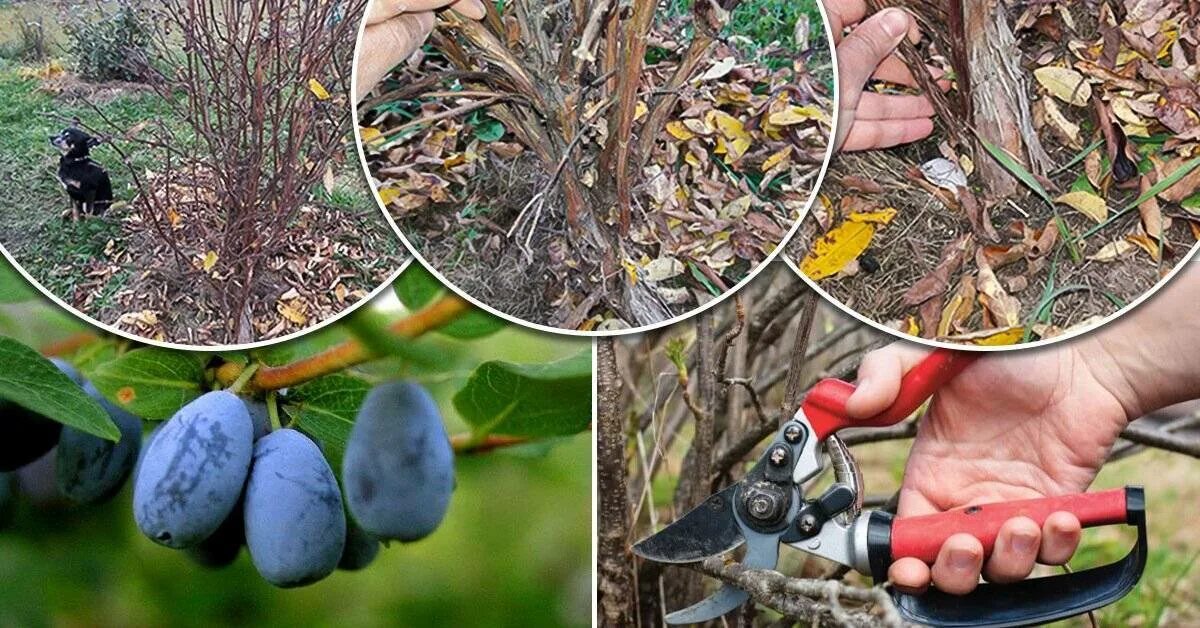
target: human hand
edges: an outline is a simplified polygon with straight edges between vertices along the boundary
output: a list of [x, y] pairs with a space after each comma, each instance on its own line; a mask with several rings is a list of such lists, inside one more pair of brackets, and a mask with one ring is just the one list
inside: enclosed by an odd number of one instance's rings
[[[937, 513], [963, 506], [1085, 492], [1128, 420], [1127, 404], [1112, 391], [1121, 389], [1109, 380], [1111, 359], [1093, 340], [1085, 339], [1049, 349], [979, 358], [935, 394], [921, 422], [905, 469], [897, 515], [906, 517]], [[980, 575], [993, 582], [1014, 582], [1028, 577], [1036, 562], [1055, 565], [1066, 563], [1075, 552], [1081, 533], [1080, 521], [1071, 513], [1058, 512], [1048, 517], [1042, 527], [1027, 517], [1012, 518], [1002, 526], [990, 557], [984, 562], [981, 542], [966, 533], [952, 536], [944, 543], [932, 568], [915, 558], [903, 558], [890, 565], [889, 580], [900, 590], [919, 594], [932, 582], [940, 591], [962, 595], [976, 588]], [[898, 395], [901, 377], [927, 354], [928, 350], [899, 342], [868, 355], [860, 368], [858, 387], [845, 406], [851, 417], [868, 418], [886, 409]]]
[[435, 21], [434, 11], [448, 6], [465, 17], [472, 19], [482, 19], [486, 12], [481, 0], [372, 0], [368, 6], [365, 25], [360, 43], [356, 69], [356, 101], [361, 101], [395, 66], [409, 57], [421, 46], [432, 31]]
[[[906, 36], [913, 42], [919, 41], [920, 37], [915, 20], [908, 12], [897, 8], [886, 9], [868, 17], [865, 0], [825, 0], [825, 6], [835, 40], [838, 63], [840, 99], [838, 128], [835, 140], [835, 150], [855, 151], [885, 148], [922, 139], [932, 133], [934, 109], [924, 96], [878, 94], [864, 91], [866, 83], [873, 78], [916, 88], [916, 82], [903, 61], [893, 53]], [[853, 25], [851, 32], [842, 39], [842, 33], [847, 25]]]

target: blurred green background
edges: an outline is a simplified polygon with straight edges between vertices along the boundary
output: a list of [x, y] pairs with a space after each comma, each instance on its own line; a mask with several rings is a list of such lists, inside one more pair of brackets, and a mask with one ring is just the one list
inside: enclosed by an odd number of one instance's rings
[[[393, 544], [362, 572], [338, 572], [322, 582], [298, 590], [277, 590], [260, 579], [244, 551], [232, 567], [212, 571], [194, 564], [184, 553], [158, 546], [139, 534], [132, 520], [130, 486], [105, 506], [67, 510], [38, 508], [24, 498], [14, 525], [0, 532], [0, 627], [79, 626], [188, 626], [231, 625], [282, 626], [581, 626], [591, 624], [591, 459], [590, 432], [557, 441], [457, 459], [458, 486], [444, 524], [430, 537], [410, 545]], [[542, 363], [589, 350], [590, 343], [511, 327], [483, 340], [464, 342], [438, 337], [427, 340], [442, 359], [440, 375], [417, 378], [429, 385], [446, 415], [447, 429], [453, 434], [467, 429], [453, 412], [450, 397], [475, 365], [487, 359]], [[0, 307], [0, 332], [23, 341], [45, 343], [81, 327], [65, 313], [37, 303]], [[399, 316], [401, 306], [389, 290], [370, 305], [382, 315]], [[345, 332], [337, 327], [302, 339], [303, 344], [316, 347]], [[386, 363], [370, 368], [372, 375], [385, 375]]]

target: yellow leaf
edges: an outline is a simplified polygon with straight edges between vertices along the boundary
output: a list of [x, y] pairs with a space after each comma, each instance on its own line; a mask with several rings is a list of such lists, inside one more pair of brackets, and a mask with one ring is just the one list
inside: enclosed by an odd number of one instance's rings
[[1105, 245], [1093, 255], [1087, 256], [1087, 259], [1101, 262], [1110, 262], [1120, 257], [1133, 248], [1134, 245], [1125, 240], [1117, 240], [1109, 243]]
[[623, 259], [621, 263], [627, 273], [629, 281], [631, 285], [636, 285], [638, 280], [638, 266], [632, 261], [628, 259]]
[[378, 190], [379, 201], [385, 206], [389, 205], [398, 198], [402, 193], [398, 190], [393, 188], [383, 188]]
[[680, 121], [673, 121], [666, 124], [666, 129], [668, 133], [678, 140], [683, 141], [687, 141], [697, 136], [692, 132]]
[[993, 329], [948, 337], [948, 341], [981, 346], [1000, 346], [1017, 344], [1023, 339], [1025, 331], [1024, 326], [1012, 326], [1007, 328]]
[[203, 260], [202, 267], [205, 272], [211, 271], [217, 263], [219, 258], [217, 253], [214, 251], [208, 251], [205, 255]]
[[817, 106], [812, 105], [796, 106], [794, 105], [777, 112], [769, 115], [768, 120], [771, 124], [778, 126], [788, 126], [798, 124], [812, 120], [816, 120], [823, 123], [829, 123], [829, 116]]
[[775, 168], [775, 167], [788, 161], [791, 155], [792, 147], [789, 145], [774, 153], [765, 160], [761, 167], [761, 171], [764, 173], [768, 172]]
[[1059, 66], [1044, 66], [1034, 71], [1035, 78], [1051, 95], [1066, 103], [1076, 106], [1086, 106], [1091, 99], [1092, 89], [1081, 73], [1073, 69]]
[[712, 110], [707, 113], [706, 120], [708, 126], [715, 128], [727, 139], [731, 140], [744, 139], [750, 140], [750, 136], [745, 130], [743, 122], [729, 114], [718, 110]]
[[910, 315], [905, 323], [905, 333], [911, 336], [920, 337], [920, 327], [915, 316]]
[[875, 225], [869, 222], [854, 222], [848, 221], [832, 229], [824, 236], [815, 242], [812, 249], [801, 263], [801, 271], [811, 279], [820, 280], [837, 274], [850, 262], [858, 258], [869, 246], [875, 231]]
[[172, 207], [168, 207], [166, 211], [169, 222], [172, 227], [177, 227], [181, 222], [181, 217], [179, 213]]
[[846, 218], [848, 222], [871, 223], [882, 225], [888, 225], [898, 212], [893, 208], [886, 208], [881, 210], [870, 212], [857, 212], [849, 214]]
[[1142, 233], [1127, 235], [1125, 239], [1147, 252], [1155, 262], [1159, 261], [1160, 255], [1159, 245], [1157, 241]]
[[277, 302], [277, 310], [284, 318], [297, 325], [306, 325], [308, 318], [300, 309], [290, 303], [282, 302]]
[[359, 131], [361, 141], [365, 144], [368, 144], [379, 139], [383, 136], [382, 132], [377, 128], [373, 127], [361, 127]]
[[327, 100], [330, 98], [330, 94], [322, 84], [314, 78], [309, 80], [308, 85], [310, 91], [315, 95], [318, 100]]
[[1059, 203], [1064, 204], [1082, 213], [1098, 223], [1102, 222], [1107, 219], [1108, 209], [1105, 200], [1097, 195], [1086, 191], [1074, 191], [1063, 195], [1054, 200]]
[[646, 103], [642, 101], [638, 101], [635, 106], [635, 122], [640, 120], [647, 115], [648, 111], [648, 107]]

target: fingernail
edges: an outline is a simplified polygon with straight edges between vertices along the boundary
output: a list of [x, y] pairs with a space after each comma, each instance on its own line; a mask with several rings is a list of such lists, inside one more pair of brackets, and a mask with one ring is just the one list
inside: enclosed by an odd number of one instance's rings
[[1033, 535], [1017, 533], [1012, 538], [1012, 546], [1015, 551], [1022, 554], [1031, 554], [1037, 551], [1037, 540]]
[[949, 564], [953, 569], [963, 571], [974, 569], [975, 563], [975, 555], [972, 551], [964, 549], [951, 549], [949, 553]]
[[885, 10], [880, 17], [881, 21], [881, 25], [887, 34], [894, 39], [899, 39], [906, 36], [909, 26], [909, 19], [907, 13], [901, 9], [893, 8]]

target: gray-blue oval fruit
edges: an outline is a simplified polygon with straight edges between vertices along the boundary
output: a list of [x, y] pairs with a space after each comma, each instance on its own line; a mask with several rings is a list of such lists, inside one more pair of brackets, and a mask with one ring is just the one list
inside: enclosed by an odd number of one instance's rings
[[453, 452], [436, 403], [422, 386], [409, 382], [392, 382], [377, 386], [369, 393], [359, 411], [346, 448], [343, 465], [343, 478], [348, 506], [355, 519], [364, 530], [380, 539], [396, 539], [406, 542], [418, 540], [433, 532], [444, 518], [454, 486], [454, 464]]
[[194, 546], [212, 535], [233, 510], [240, 498], [250, 465], [253, 448], [253, 427], [245, 405], [236, 395], [223, 391], [216, 391], [205, 394], [186, 405], [161, 427], [149, 443], [135, 478], [133, 501], [135, 519], [140, 530], [149, 538], [167, 547], [182, 548]]
[[135, 466], [141, 446], [142, 432], [142, 420], [111, 403], [89, 382], [83, 385], [83, 390], [103, 407], [120, 431], [120, 440], [115, 442], [95, 436], [71, 427], [64, 427], [62, 432], [57, 450], [56, 471], [58, 485], [63, 494], [73, 501], [84, 504], [92, 504], [107, 500], [117, 493]]
[[[58, 443], [63, 425], [59, 423], [7, 400], [0, 399], [0, 422], [4, 427], [4, 437], [0, 439], [0, 472], [10, 472], [30, 464], [39, 459]], [[64, 360], [53, 357], [50, 362], [77, 384], [82, 385], [83, 379], [78, 370]]]
[[337, 568], [348, 571], [356, 571], [365, 568], [375, 559], [380, 550], [380, 542], [373, 536], [363, 530], [352, 521], [348, 521], [345, 547]]
[[300, 586], [321, 580], [335, 570], [342, 555], [346, 536], [346, 520], [341, 495], [333, 472], [317, 445], [308, 437], [293, 429], [281, 429], [262, 438], [254, 445], [254, 459], [245, 494], [244, 513], [246, 543], [253, 563], [262, 577], [275, 586], [287, 588]]
[[254, 427], [254, 438], [257, 440], [270, 433], [271, 429], [268, 406], [265, 402], [257, 400], [243, 399], [246, 406]]

